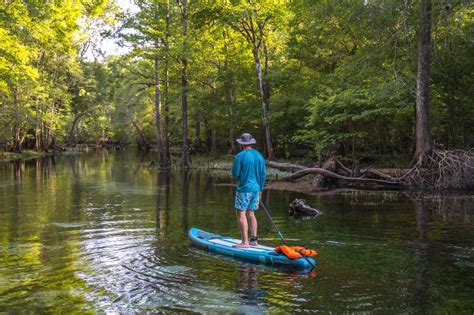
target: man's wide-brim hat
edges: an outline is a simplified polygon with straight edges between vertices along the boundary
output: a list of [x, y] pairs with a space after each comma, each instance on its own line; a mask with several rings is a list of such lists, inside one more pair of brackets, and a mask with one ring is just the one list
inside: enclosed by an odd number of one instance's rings
[[247, 145], [256, 144], [256, 140], [253, 138], [251, 134], [247, 133], [243, 133], [239, 139], [236, 139], [237, 142], [242, 145]]

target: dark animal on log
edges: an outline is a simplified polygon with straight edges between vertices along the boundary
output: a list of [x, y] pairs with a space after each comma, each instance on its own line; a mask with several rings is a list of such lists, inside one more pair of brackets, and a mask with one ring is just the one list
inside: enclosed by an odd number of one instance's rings
[[309, 206], [304, 199], [294, 199], [290, 204], [290, 209], [294, 212], [292, 213], [296, 215], [307, 216], [313, 216], [313, 217], [321, 215], [321, 212]]

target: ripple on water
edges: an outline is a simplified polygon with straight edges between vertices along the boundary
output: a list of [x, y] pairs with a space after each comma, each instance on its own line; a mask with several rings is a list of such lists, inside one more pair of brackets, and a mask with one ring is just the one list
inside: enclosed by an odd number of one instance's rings
[[71, 222], [67, 223], [61, 222], [52, 222], [54, 223], [50, 223], [50, 225], [61, 228], [68, 229], [74, 229], [81, 228], [87, 225], [87, 223], [75, 223]]

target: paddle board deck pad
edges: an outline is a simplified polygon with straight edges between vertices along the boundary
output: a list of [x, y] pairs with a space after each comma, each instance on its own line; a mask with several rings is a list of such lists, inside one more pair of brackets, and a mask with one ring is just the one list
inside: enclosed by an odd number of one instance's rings
[[291, 259], [282, 254], [277, 254], [274, 249], [275, 248], [260, 245], [247, 248], [236, 248], [232, 246], [238, 244], [242, 241], [230, 237], [222, 236], [204, 231], [196, 228], [191, 228], [188, 233], [188, 236], [193, 245], [199, 248], [204, 249], [210, 252], [232, 257], [243, 260], [267, 265], [284, 266], [300, 269], [311, 269], [315, 267], [316, 263], [313, 258], [307, 257], [305, 258]]

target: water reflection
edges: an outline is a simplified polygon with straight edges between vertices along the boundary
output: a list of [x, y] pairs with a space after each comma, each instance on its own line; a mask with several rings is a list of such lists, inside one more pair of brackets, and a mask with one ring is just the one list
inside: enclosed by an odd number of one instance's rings
[[264, 291], [259, 289], [258, 284], [258, 275], [259, 269], [255, 266], [248, 266], [244, 265], [239, 267], [239, 275], [236, 286], [237, 291], [241, 297], [247, 300], [252, 302], [256, 302], [258, 298], [264, 294]]
[[[160, 172], [146, 166], [152, 157], [146, 154], [129, 152], [109, 153], [103, 152], [82, 155], [50, 157], [33, 161], [0, 164], [0, 312], [49, 312], [53, 313], [110, 312], [138, 313], [162, 311], [169, 312], [251, 313], [331, 311], [339, 313], [385, 311], [396, 310], [419, 313], [466, 311], [474, 309], [474, 250], [473, 199], [449, 196], [424, 199], [411, 199], [399, 193], [356, 193], [328, 195], [308, 198], [308, 202], [325, 213], [316, 220], [293, 220], [288, 213], [288, 202], [301, 194], [276, 191], [266, 192], [264, 198], [278, 227], [291, 243], [311, 246], [318, 250], [318, 274], [300, 274], [278, 269], [256, 266], [212, 255], [189, 246], [186, 233], [191, 226], [222, 234], [239, 236], [233, 208], [233, 188], [216, 186], [217, 180], [195, 170], [186, 172]], [[280, 240], [263, 212], [258, 212], [260, 234], [263, 244], [278, 245]]]
[[182, 223], [183, 233], [186, 235], [189, 229], [188, 211], [189, 205], [189, 193], [191, 177], [191, 172], [188, 170], [186, 170], [182, 172], [182, 221], [183, 219]]
[[414, 305], [418, 312], [426, 315], [429, 311], [429, 303], [431, 296], [431, 280], [429, 274], [429, 264], [430, 244], [428, 236], [428, 225], [432, 217], [431, 212], [423, 203], [418, 200], [415, 200], [416, 218], [416, 223], [418, 234], [418, 241], [414, 242], [414, 252], [417, 265], [417, 277], [414, 294], [415, 298]]
[[259, 287], [258, 280], [260, 269], [255, 266], [250, 266], [244, 265], [239, 267], [239, 274], [235, 285], [237, 294], [243, 301], [243, 306], [238, 311], [245, 313], [252, 314], [259, 313], [263, 313], [264, 308], [261, 306], [264, 306], [266, 302], [265, 299], [266, 292]]
[[164, 223], [166, 222], [162, 223], [162, 195], [164, 190], [163, 188], [164, 182], [164, 178], [167, 174], [163, 172], [159, 172], [157, 178], [157, 183], [156, 188], [157, 186], [156, 209], [156, 228], [157, 234], [159, 234], [162, 228], [162, 224], [166, 224]]

